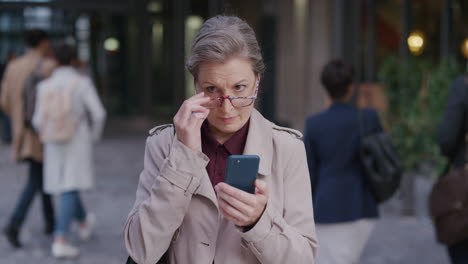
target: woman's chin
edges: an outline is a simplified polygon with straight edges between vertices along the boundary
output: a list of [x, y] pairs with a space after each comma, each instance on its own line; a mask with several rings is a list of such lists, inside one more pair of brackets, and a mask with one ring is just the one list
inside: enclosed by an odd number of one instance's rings
[[238, 131], [241, 127], [239, 124], [228, 124], [220, 123], [222, 124], [218, 124], [214, 125], [215, 129], [220, 133], [227, 134], [232, 134]]
[[217, 122], [210, 122], [211, 128], [212, 126], [211, 132], [214, 134], [231, 135], [235, 133], [241, 129], [243, 125], [241, 122], [236, 122], [228, 123], [218, 120], [215, 121]]

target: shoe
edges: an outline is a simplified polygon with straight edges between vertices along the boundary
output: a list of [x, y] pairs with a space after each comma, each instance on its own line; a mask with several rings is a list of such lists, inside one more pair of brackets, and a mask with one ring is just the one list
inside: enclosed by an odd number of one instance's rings
[[52, 255], [56, 258], [76, 258], [79, 254], [79, 249], [65, 242], [54, 242], [52, 245], [51, 252], [52, 250]]
[[92, 232], [94, 229], [95, 224], [96, 222], [96, 218], [94, 214], [92, 213], [88, 213], [85, 220], [85, 226], [81, 226], [81, 222], [79, 225], [78, 230], [78, 234], [81, 240], [83, 241], [87, 241], [91, 238]]
[[11, 228], [8, 227], [4, 229], [4, 233], [8, 241], [12, 247], [17, 248], [22, 248], [22, 244], [20, 242], [18, 238], [18, 230]]

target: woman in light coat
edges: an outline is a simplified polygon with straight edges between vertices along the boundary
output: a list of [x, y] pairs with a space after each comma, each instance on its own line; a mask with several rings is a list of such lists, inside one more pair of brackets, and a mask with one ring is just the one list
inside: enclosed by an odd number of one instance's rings
[[66, 242], [65, 237], [69, 230], [71, 222], [74, 218], [80, 222], [80, 235], [82, 239], [88, 239], [94, 221], [92, 216], [86, 213], [82, 205], [79, 195], [79, 191], [83, 191], [94, 187], [93, 163], [93, 145], [100, 137], [103, 127], [106, 114], [90, 78], [81, 75], [71, 65], [76, 59], [76, 51], [69, 45], [59, 45], [55, 51], [55, 56], [60, 66], [53, 73], [51, 77], [40, 83], [38, 87], [38, 95], [33, 122], [39, 133], [41, 131], [45, 116], [44, 112], [46, 107], [45, 94], [55, 89], [63, 89], [68, 88], [72, 89], [71, 97], [72, 115], [78, 120], [78, 124], [71, 138], [64, 142], [45, 142], [44, 188], [47, 193], [60, 195], [60, 207], [55, 230], [55, 238], [52, 247], [52, 254], [56, 257], [75, 257], [80, 253], [77, 248]]
[[[192, 41], [192, 52], [187, 61], [187, 67], [194, 77], [197, 94], [184, 102], [174, 118], [174, 125], [163, 125], [151, 130], [147, 140], [143, 169], [137, 191], [135, 204], [129, 215], [125, 228], [125, 244], [130, 257], [138, 264], [173, 263], [211, 264], [216, 263], [234, 264], [247, 263], [314, 263], [317, 246], [314, 223], [310, 184], [305, 149], [298, 131], [277, 126], [264, 118], [254, 107], [260, 80], [264, 67], [259, 47], [253, 31], [247, 23], [237, 17], [217, 16], [206, 21]], [[235, 154], [252, 154], [261, 157], [254, 195], [224, 183], [225, 163], [227, 156]]]

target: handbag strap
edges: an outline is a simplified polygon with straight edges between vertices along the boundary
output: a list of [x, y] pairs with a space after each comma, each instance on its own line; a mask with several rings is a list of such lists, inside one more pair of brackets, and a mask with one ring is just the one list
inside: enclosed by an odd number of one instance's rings
[[466, 74], [465, 73], [464, 80], [464, 107], [465, 113], [464, 115], [465, 129], [463, 137], [464, 137], [465, 149], [465, 154], [464, 152], [465, 160], [465, 169], [468, 169], [468, 117], [467, 119], [468, 111], [468, 75]]
[[355, 86], [355, 90], [356, 100], [356, 106], [358, 113], [358, 119], [359, 133], [361, 138], [363, 138], [365, 135], [365, 121], [362, 111], [363, 113], [363, 110], [359, 108], [359, 106], [357, 102], [359, 101], [359, 88], [356, 84]]

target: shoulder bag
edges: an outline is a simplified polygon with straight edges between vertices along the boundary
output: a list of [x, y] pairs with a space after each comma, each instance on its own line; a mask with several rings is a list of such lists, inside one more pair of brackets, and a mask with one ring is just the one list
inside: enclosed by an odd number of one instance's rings
[[365, 174], [367, 181], [374, 196], [378, 203], [383, 202], [391, 197], [399, 187], [403, 170], [403, 167], [399, 156], [389, 134], [383, 131], [366, 135], [365, 124], [365, 118], [360, 109], [358, 115], [361, 138], [360, 158], [365, 170]]

